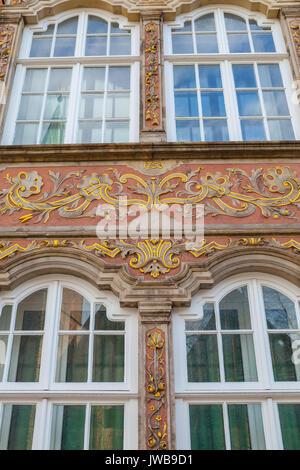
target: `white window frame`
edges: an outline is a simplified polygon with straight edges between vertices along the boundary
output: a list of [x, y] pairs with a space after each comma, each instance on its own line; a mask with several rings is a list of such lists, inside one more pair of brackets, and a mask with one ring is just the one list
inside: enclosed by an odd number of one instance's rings
[[[125, 17], [112, 15], [107, 12], [97, 9], [76, 9], [42, 20], [37, 26], [26, 27], [23, 34], [22, 42], [16, 64], [15, 78], [13, 82], [1, 144], [6, 145], [12, 145], [15, 131], [15, 125], [19, 108], [26, 70], [28, 68], [73, 68], [70, 91], [64, 143], [76, 143], [77, 132], [82, 70], [84, 66], [94, 67], [121, 66], [130, 66], [131, 72], [129, 118], [129, 142], [139, 142], [139, 86], [140, 62], [139, 39], [139, 26], [135, 23], [129, 23]], [[120, 29], [131, 30], [131, 55], [84, 56], [85, 41], [79, 40], [86, 37], [88, 15], [97, 16], [108, 22], [115, 22], [119, 24]], [[29, 57], [33, 33], [47, 30], [48, 25], [59, 23], [75, 16], [79, 18], [74, 57]]]
[[[170, 85], [165, 88], [166, 106], [168, 118], [166, 122], [167, 134], [167, 141], [176, 142], [176, 130], [173, 73], [173, 65], [192, 65], [196, 64], [207, 65], [220, 64], [224, 96], [225, 106], [228, 125], [229, 141], [243, 141], [236, 95], [231, 64], [279, 64], [296, 141], [300, 138], [300, 111], [298, 102], [293, 98], [293, 77], [285, 44], [279, 21], [275, 19], [267, 19], [263, 14], [251, 12], [241, 7], [229, 6], [224, 4], [213, 7], [203, 7], [190, 14], [180, 15], [175, 22], [169, 22], [164, 25], [165, 75], [165, 82]], [[230, 53], [227, 42], [227, 34], [222, 17], [223, 13], [230, 13], [246, 19], [257, 21], [259, 26], [271, 27], [276, 52], [266, 53]], [[210, 13], [215, 13], [216, 29], [219, 53], [196, 54], [172, 54], [172, 36], [171, 29], [182, 28], [185, 22], [193, 20]], [[266, 136], [266, 142], [269, 138], [267, 126], [265, 124]], [[199, 115], [195, 120], [203, 118]], [[263, 122], [266, 118], [263, 113]]]

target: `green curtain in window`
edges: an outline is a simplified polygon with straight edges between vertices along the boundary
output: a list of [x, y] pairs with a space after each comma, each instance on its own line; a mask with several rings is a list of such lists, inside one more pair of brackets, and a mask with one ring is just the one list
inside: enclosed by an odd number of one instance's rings
[[90, 441], [89, 450], [119, 450], [123, 449], [123, 437], [124, 415], [124, 407], [120, 404], [115, 406], [92, 406], [91, 409], [90, 434]]
[[279, 404], [278, 406], [283, 443], [285, 450], [300, 450], [300, 404]]
[[7, 449], [10, 450], [30, 450], [32, 447], [32, 442], [34, 425], [35, 417], [35, 406], [31, 405], [13, 405], [11, 413], [10, 429], [9, 433]]
[[[42, 144], [59, 144], [64, 142], [65, 124], [64, 122], [51, 122], [42, 139]], [[50, 120], [62, 120], [63, 118], [62, 108], [63, 100], [63, 96], [59, 95], [57, 99], [57, 105]]]
[[124, 336], [118, 335], [95, 335], [94, 340], [93, 377], [93, 382], [124, 382]]
[[187, 355], [188, 377], [189, 382], [219, 382], [219, 362], [218, 355], [217, 336], [208, 334], [209, 335], [187, 335], [186, 339], [187, 345]]
[[223, 418], [222, 405], [189, 405], [190, 417], [190, 423], [191, 445], [191, 450], [225, 450], [225, 442]]

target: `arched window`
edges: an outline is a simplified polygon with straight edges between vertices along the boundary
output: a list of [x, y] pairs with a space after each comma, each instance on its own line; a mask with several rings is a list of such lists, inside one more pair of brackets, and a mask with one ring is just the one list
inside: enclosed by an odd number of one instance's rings
[[137, 39], [138, 31], [136, 26], [126, 24], [126, 18], [117, 18], [95, 11], [87, 12], [79, 11], [48, 20], [38, 26], [25, 28], [18, 63], [2, 144], [47, 144], [121, 142], [138, 141], [138, 119], [134, 118], [138, 113], [138, 75], [139, 71]]
[[178, 310], [174, 320], [174, 360], [177, 374], [175, 375], [177, 406], [178, 434], [177, 439], [178, 448], [205, 449], [300, 449], [300, 292], [291, 285], [275, 278], [258, 274], [249, 279], [245, 276], [236, 277], [216, 287], [212, 293], [208, 291], [195, 297], [189, 310]]
[[251, 14], [243, 9], [232, 7], [228, 9], [215, 8], [214, 10], [206, 8], [197, 11], [194, 15], [181, 17], [177, 23], [170, 24], [165, 30], [166, 70], [166, 82], [171, 84], [166, 94], [167, 106], [169, 110], [168, 139], [172, 141], [217, 141], [240, 140], [248, 141], [281, 140], [291, 140], [299, 138], [299, 110], [291, 98], [292, 80], [287, 54], [278, 21], [269, 21], [261, 14]]
[[[135, 320], [122, 310], [113, 296], [100, 293], [86, 283], [65, 277], [58, 281], [52, 277], [24, 287], [16, 292], [15, 300], [2, 298], [0, 324], [0, 449], [29, 449], [33, 448], [68, 449], [121, 449], [135, 446], [134, 437], [127, 437], [124, 430], [136, 427], [136, 402], [131, 396], [135, 390], [135, 378], [129, 365], [133, 366], [132, 347], [135, 342]], [[13, 392], [14, 400], [8, 398]]]

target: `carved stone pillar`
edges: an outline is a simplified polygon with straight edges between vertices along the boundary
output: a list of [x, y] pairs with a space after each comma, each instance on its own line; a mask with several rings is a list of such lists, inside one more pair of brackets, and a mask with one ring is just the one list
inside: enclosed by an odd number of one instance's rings
[[139, 421], [140, 429], [139, 434], [140, 438], [139, 449], [156, 450], [167, 450], [175, 448], [174, 404], [172, 351], [171, 316], [171, 300], [160, 300], [158, 301], [153, 300], [145, 301], [141, 301], [139, 305], [140, 321], [140, 407], [140, 414]]
[[161, 142], [166, 140], [165, 125], [165, 112], [163, 102], [163, 91], [162, 87], [163, 63], [162, 38], [162, 27], [161, 14], [143, 13], [141, 17], [141, 81], [141, 104], [140, 141]]

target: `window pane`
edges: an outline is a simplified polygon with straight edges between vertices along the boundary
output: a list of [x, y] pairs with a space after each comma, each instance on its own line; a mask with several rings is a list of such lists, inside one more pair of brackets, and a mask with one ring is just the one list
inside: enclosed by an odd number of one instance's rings
[[234, 33], [236, 34], [228, 34], [229, 49], [231, 53], [246, 53], [251, 52], [250, 45], [248, 37], [248, 34], [238, 34]]
[[200, 330], [215, 330], [216, 328], [215, 317], [214, 304], [210, 303], [206, 303], [203, 307], [203, 318], [199, 320], [189, 321], [185, 321], [185, 330], [191, 330], [189, 331]]
[[0, 317], [0, 331], [8, 331], [10, 328], [11, 317], [12, 311], [12, 305], [6, 305], [4, 306], [3, 306]]
[[88, 360], [89, 336], [85, 335], [80, 335], [59, 335], [59, 341], [56, 376], [56, 382], [87, 382]]
[[93, 374], [93, 382], [124, 382], [124, 336], [118, 335], [94, 335], [94, 351]]
[[128, 142], [129, 140], [129, 123], [127, 122], [108, 122], [105, 124], [104, 137], [104, 142]]
[[43, 330], [44, 326], [45, 315], [47, 296], [47, 289], [43, 289], [32, 294], [19, 303], [17, 311], [15, 330]]
[[18, 145], [23, 145], [36, 144], [37, 142], [38, 124], [26, 123], [17, 123], [15, 128], [15, 132], [13, 144]]
[[300, 404], [278, 404], [278, 407], [283, 444], [285, 450], [300, 450]]
[[195, 30], [198, 31], [216, 31], [214, 16], [214, 14], [212, 13], [203, 16], [199, 18], [194, 22]]
[[33, 38], [32, 43], [30, 54], [30, 57], [49, 57], [50, 55], [52, 42], [52, 38]]
[[189, 117], [198, 116], [198, 110], [197, 93], [195, 92], [175, 92], [175, 115], [178, 117]]
[[82, 450], [84, 447], [84, 434], [85, 420], [86, 406], [80, 405], [54, 405], [53, 408], [52, 427], [51, 432], [51, 443], [50, 448], [53, 450]]
[[260, 116], [262, 115], [260, 103], [258, 93], [257, 91], [237, 91], [237, 96], [239, 112], [240, 116]]
[[256, 88], [257, 86], [254, 69], [253, 65], [233, 65], [233, 70], [235, 85], [236, 88]]
[[125, 30], [120, 28], [118, 23], [111, 23], [110, 33], [113, 34], [130, 34], [130, 30]]
[[287, 102], [285, 92], [281, 90], [269, 90], [267, 91], [263, 91], [263, 96], [266, 112], [268, 116], [285, 116], [289, 115], [289, 111]]
[[197, 53], [201, 54], [202, 53], [217, 53], [218, 51], [218, 47], [217, 38], [216, 34], [197, 34], [196, 37]]
[[68, 106], [69, 98], [68, 96], [59, 94], [60, 95], [48, 95], [46, 99], [44, 114], [43, 118], [48, 120], [62, 120], [66, 119], [67, 115]]
[[283, 84], [280, 69], [278, 64], [260, 64], [258, 65], [258, 69], [261, 85], [263, 87], [283, 87]]
[[270, 135], [271, 140], [293, 140], [296, 138], [295, 137], [292, 124], [290, 119], [269, 119], [268, 122], [269, 129]]
[[105, 78], [105, 68], [103, 67], [97, 67], [91, 68], [85, 67], [84, 70], [83, 75], [82, 90], [91, 90], [100, 91], [104, 90]]
[[39, 94], [41, 95], [23, 95], [21, 99], [18, 116], [17, 119], [20, 120], [40, 120], [41, 115], [41, 111], [43, 100], [43, 95]]
[[[300, 334], [269, 334], [270, 347], [275, 381], [300, 381], [300, 361], [298, 361], [298, 357], [297, 348], [300, 343]], [[293, 345], [297, 347], [294, 350]]]
[[102, 141], [102, 122], [80, 122], [79, 125], [77, 140], [77, 142], [82, 143], [98, 143]]
[[188, 334], [186, 337], [187, 359], [188, 375], [188, 382], [217, 382], [220, 380], [219, 375], [219, 362], [218, 355], [217, 336], [209, 334], [205, 335], [192, 335]]
[[173, 34], [172, 37], [173, 53], [176, 54], [181, 54], [192, 53], [194, 52], [193, 47], [193, 43], [192, 36], [191, 34], [187, 34], [181, 35]]
[[85, 56], [103, 56], [107, 54], [107, 37], [105, 36], [103, 37], [87, 37], [86, 42]]
[[27, 69], [26, 72], [23, 88], [24, 93], [25, 92], [42, 92], [44, 91], [47, 72], [47, 70], [45, 69]]
[[263, 292], [264, 304], [267, 322], [268, 329], [296, 329], [298, 328], [296, 316], [295, 305], [293, 301], [283, 294], [269, 287], [263, 286], [262, 288]]
[[14, 337], [8, 379], [9, 382], [38, 382], [39, 380], [40, 365], [41, 359], [42, 343], [43, 337], [39, 335], [19, 335]]
[[125, 329], [125, 322], [123, 321], [112, 321], [107, 318], [106, 309], [102, 304], [97, 304], [95, 310], [95, 330], [117, 330], [121, 331]]
[[87, 118], [94, 119], [101, 119], [103, 115], [103, 98], [104, 98], [103, 94], [83, 94], [81, 97], [79, 115], [81, 119]]
[[243, 140], [246, 141], [261, 141], [266, 140], [264, 125], [262, 120], [241, 120], [241, 125]]
[[220, 69], [219, 65], [199, 65], [198, 69], [199, 69], [200, 88], [222, 88], [222, 83]]
[[226, 13], [224, 15], [225, 19], [225, 23], [227, 31], [242, 31], [247, 30], [246, 21], [242, 18], [238, 16]]
[[174, 87], [175, 89], [186, 88], [196, 88], [195, 73], [195, 71], [194, 66], [175, 66], [173, 67], [174, 75]]
[[225, 450], [225, 440], [222, 405], [189, 405], [190, 424], [191, 446], [191, 450]]
[[63, 34], [75, 34], [77, 33], [77, 29], [78, 19], [76, 16], [75, 18], [71, 18], [63, 22], [59, 23], [58, 27], [57, 28], [57, 33], [58, 35]]
[[110, 54], [113, 55], [130, 55], [131, 53], [131, 37], [129, 36], [117, 36], [115, 37], [111, 37], [110, 40]]
[[222, 329], [227, 330], [251, 329], [250, 311], [249, 307], [248, 294], [247, 287], [245, 286], [234, 290], [228, 294], [220, 301], [219, 306], [221, 325]]
[[255, 52], [274, 52], [276, 51], [275, 46], [273, 39], [272, 33], [252, 33], [252, 37], [253, 41], [254, 49]]
[[65, 92], [70, 90], [72, 73], [72, 69], [68, 68], [52, 68], [50, 72], [50, 76], [48, 88], [48, 91], [54, 91]]
[[203, 120], [205, 141], [228, 141], [229, 137], [227, 125], [227, 121], [225, 120]]
[[55, 57], [74, 56], [76, 38], [65, 38], [60, 37], [62, 38], [56, 38], [54, 52], [53, 56]]
[[0, 438], [0, 450], [31, 450], [35, 418], [35, 405], [4, 405]]
[[44, 123], [42, 129], [42, 134], [41, 143], [46, 145], [47, 144], [51, 145], [52, 144], [60, 144], [64, 143], [65, 129], [65, 123], [53, 122], [51, 123]]
[[3, 377], [4, 369], [6, 361], [6, 357], [7, 347], [8, 336], [6, 335], [0, 335], [0, 381], [2, 381]]
[[110, 67], [109, 69], [108, 82], [108, 89], [109, 91], [113, 91], [130, 90], [130, 67]]
[[233, 405], [228, 405], [228, 411], [230, 431], [231, 445], [231, 450], [265, 450], [265, 440], [264, 433], [261, 410], [261, 404], [235, 404]]
[[82, 296], [78, 293], [68, 288], [64, 288], [63, 292], [61, 309], [60, 330], [88, 330], [90, 323], [90, 303]]
[[251, 18], [249, 21], [250, 29], [255, 31], [255, 30], [259, 31], [270, 30], [270, 27], [263, 27], [259, 26], [255, 20], [251, 20]]
[[237, 382], [258, 381], [253, 341], [252, 335], [222, 334], [225, 374], [226, 382]]
[[107, 33], [108, 29], [108, 25], [107, 22], [102, 19], [99, 18], [94, 16], [89, 16], [88, 19], [88, 24], [87, 33], [90, 34], [100, 34]]
[[177, 141], [180, 142], [185, 142], [185, 141], [189, 142], [196, 141], [196, 142], [201, 140], [200, 136], [200, 132], [199, 121], [194, 120], [182, 121], [177, 120], [176, 123], [176, 129]]
[[172, 29], [172, 33], [173, 32], [181, 31], [180, 32], [192, 31], [192, 28], [191, 21], [187, 21], [185, 22], [183, 27], [179, 29], [175, 28], [177, 29]]
[[203, 116], [208, 117], [213, 117], [226, 116], [225, 106], [224, 101], [223, 92], [211, 92], [202, 92], [201, 95], [202, 112]]
[[111, 118], [125, 118], [129, 117], [129, 98], [130, 98], [129, 94], [116, 94], [110, 93], [107, 95], [106, 108], [106, 117]]
[[49, 35], [53, 35], [54, 29], [54, 25], [52, 24], [53, 25], [49, 25], [45, 31], [40, 32], [36, 32], [35, 31], [34, 36]]
[[114, 406], [92, 406], [91, 409], [90, 432], [90, 437], [89, 450], [119, 450], [123, 449], [123, 438], [124, 416], [124, 407], [121, 405], [116, 405]]

